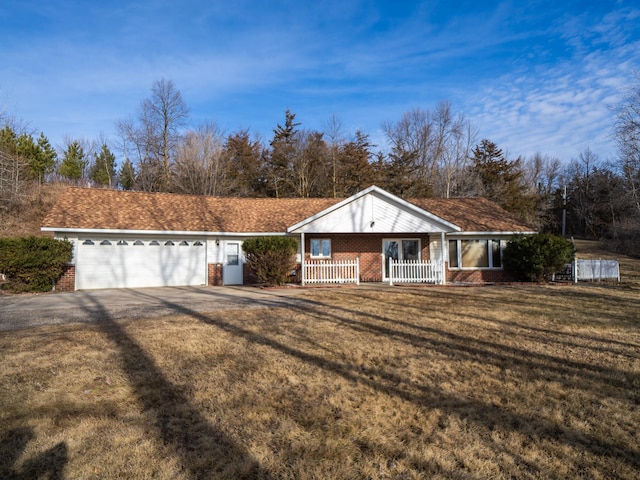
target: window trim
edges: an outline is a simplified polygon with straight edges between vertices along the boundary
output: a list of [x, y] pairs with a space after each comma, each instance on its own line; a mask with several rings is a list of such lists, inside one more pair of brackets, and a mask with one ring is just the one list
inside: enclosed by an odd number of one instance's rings
[[[315, 259], [328, 259], [332, 258], [332, 243], [331, 238], [311, 238], [310, 241], [309, 247], [310, 258]], [[319, 254], [314, 256], [313, 252], [313, 242], [319, 242]], [[328, 242], [329, 248], [329, 255], [323, 255], [324, 248], [323, 247], [324, 242]]]
[[[467, 237], [463, 238], [450, 238], [446, 244], [447, 246], [447, 266], [448, 270], [499, 270], [503, 270], [502, 261], [502, 254], [506, 245], [507, 240], [503, 238], [489, 237]], [[462, 263], [462, 241], [476, 241], [481, 240], [486, 242], [489, 267], [465, 267]], [[451, 266], [451, 251], [450, 242], [456, 242], [457, 254], [457, 266]], [[495, 266], [495, 263], [493, 259], [494, 255], [493, 242], [498, 242], [499, 247], [498, 247], [500, 258], [499, 260], [500, 266]]]

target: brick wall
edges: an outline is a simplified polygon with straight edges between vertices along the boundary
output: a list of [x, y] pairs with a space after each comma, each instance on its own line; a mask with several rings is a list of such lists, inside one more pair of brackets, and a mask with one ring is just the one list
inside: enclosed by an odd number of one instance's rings
[[[382, 282], [382, 253], [383, 239], [394, 238], [391, 234], [344, 234], [322, 235], [310, 234], [305, 236], [305, 259], [310, 261], [310, 239], [315, 238], [331, 239], [331, 260], [349, 260], [360, 259], [360, 282]], [[447, 283], [495, 283], [510, 282], [514, 280], [502, 269], [489, 270], [452, 270], [446, 269]], [[223, 285], [222, 264], [208, 264], [208, 285], [213, 286], [219, 286]], [[419, 238], [421, 242], [421, 259], [426, 260], [430, 259], [429, 246], [429, 235], [414, 237], [407, 236], [407, 238]], [[243, 270], [243, 284], [248, 285], [258, 283], [245, 263]], [[295, 268], [295, 274], [290, 277], [291, 282], [301, 282], [299, 263]]]
[[208, 265], [208, 286], [222, 286], [223, 282], [222, 271], [222, 264], [216, 263], [216, 264], [212, 263]]
[[513, 278], [508, 273], [501, 269], [481, 270], [451, 270], [447, 269], [447, 283], [476, 283], [480, 284], [485, 283], [499, 283], [512, 282]]
[[58, 280], [55, 285], [55, 292], [70, 292], [75, 290], [75, 265], [65, 265], [62, 276]]
[[[310, 243], [311, 239], [327, 238], [331, 239], [331, 260], [353, 260], [356, 258], [360, 258], [360, 281], [365, 282], [378, 282], [382, 281], [382, 255], [383, 239], [398, 237], [390, 234], [345, 234], [323, 235], [310, 234], [305, 236], [305, 260], [311, 260], [310, 253]], [[421, 241], [421, 257], [424, 261], [429, 259], [429, 235], [421, 236], [407, 236], [407, 238], [419, 238]]]

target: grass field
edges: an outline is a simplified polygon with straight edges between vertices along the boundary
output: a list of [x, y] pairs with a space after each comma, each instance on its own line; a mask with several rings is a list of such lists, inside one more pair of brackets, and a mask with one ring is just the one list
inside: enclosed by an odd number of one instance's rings
[[[308, 290], [300, 307], [241, 310], [204, 314], [181, 309], [168, 317], [43, 328], [0, 333], [0, 478], [288, 478], [292, 479], [359, 478], [639, 478], [640, 455], [640, 281], [617, 284], [467, 287], [372, 287]], [[628, 260], [623, 270], [637, 271], [637, 263]]]

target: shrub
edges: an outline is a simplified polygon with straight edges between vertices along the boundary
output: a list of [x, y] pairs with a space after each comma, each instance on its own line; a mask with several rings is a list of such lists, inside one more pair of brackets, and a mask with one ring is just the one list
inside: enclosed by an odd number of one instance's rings
[[546, 234], [521, 235], [515, 236], [507, 245], [503, 253], [503, 265], [506, 271], [510, 273], [519, 281], [538, 281], [549, 280], [554, 272], [561, 270], [568, 263], [572, 261], [575, 251], [573, 244], [561, 236]]
[[50, 291], [55, 281], [59, 279], [63, 272], [64, 267], [72, 258], [72, 244], [67, 241], [61, 241], [46, 237], [28, 236], [30, 237], [0, 238], [0, 272], [4, 274], [8, 282], [5, 286], [14, 291]]
[[248, 265], [259, 281], [270, 286], [277, 285], [281, 285], [285, 283], [291, 270], [295, 265], [295, 255], [297, 251], [297, 244], [296, 240], [290, 237], [276, 236], [271, 237], [260, 237], [244, 240], [243, 247]]

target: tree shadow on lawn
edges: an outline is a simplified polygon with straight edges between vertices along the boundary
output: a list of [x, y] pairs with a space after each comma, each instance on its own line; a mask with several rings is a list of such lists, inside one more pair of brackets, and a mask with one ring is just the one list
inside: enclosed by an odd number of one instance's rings
[[[379, 322], [383, 325], [354, 320], [345, 316], [331, 315], [335, 322], [356, 331], [383, 335], [397, 339], [416, 347], [427, 347], [458, 359], [481, 359], [501, 368], [520, 368], [528, 373], [543, 372], [537, 375], [545, 381], [556, 380], [567, 387], [600, 393], [609, 387], [625, 390], [636, 381], [640, 383], [640, 378], [613, 368], [600, 366], [543, 353], [539, 353], [526, 349], [483, 340], [477, 337], [472, 337], [388, 317], [335, 305], [326, 305], [310, 299], [299, 299], [302, 301], [286, 305], [290, 308], [302, 304], [306, 314], [317, 316], [319, 319], [328, 320], [326, 313], [329, 309]], [[424, 333], [429, 336], [417, 335], [394, 327], [399, 327]], [[622, 382], [617, 379], [624, 373], [630, 380]], [[380, 300], [369, 297], [365, 299], [369, 304]], [[566, 341], [559, 341], [563, 347], [570, 346]], [[621, 397], [625, 399], [629, 396], [625, 392]], [[603, 341], [599, 338], [590, 338], [590, 340]], [[585, 370], [588, 374], [588, 378], [584, 378]], [[487, 321], [480, 317], [476, 317], [482, 321]], [[418, 310], [416, 314], [424, 313]]]
[[155, 416], [155, 426], [161, 441], [179, 456], [183, 468], [191, 478], [234, 478], [271, 479], [271, 474], [262, 468], [252, 456], [226, 434], [209, 423], [180, 388], [168, 380], [154, 361], [137, 342], [133, 340], [121, 326], [111, 318], [107, 310], [95, 297], [92, 305], [86, 312], [101, 319], [98, 324], [104, 334], [119, 348], [123, 371], [127, 377], [145, 411]]
[[[576, 313], [574, 308], [567, 306], [565, 297], [562, 291], [556, 291], [552, 292], [553, 297], [561, 297], [540, 305], [540, 299], [536, 297], [534, 303], [523, 300], [515, 300], [511, 297], [505, 297], [504, 287], [487, 287], [481, 288], [502, 288], [492, 295], [483, 294], [480, 298], [473, 295], [469, 298], [439, 289], [432, 289], [404, 287], [402, 293], [424, 299], [427, 295], [442, 303], [448, 301], [454, 306], [465, 300], [472, 302], [474, 308], [490, 314], [489, 316], [472, 315], [468, 312], [464, 312], [463, 316], [476, 318], [481, 321], [494, 323], [514, 328], [574, 339], [580, 339], [619, 346], [627, 349], [640, 347], [638, 344], [626, 342], [579, 333], [531, 326], [518, 321], [517, 315], [509, 322], [494, 318], [493, 313], [496, 309], [496, 305], [513, 308], [515, 313], [522, 313], [529, 316], [539, 314], [548, 315], [548, 309], [553, 308], [559, 318], [566, 318]], [[627, 316], [613, 316], [613, 320], [618, 322], [626, 328], [633, 327], [640, 327], [640, 322], [635, 322]], [[380, 302], [380, 298], [363, 292], [359, 297], [368, 302]], [[603, 348], [602, 351], [619, 354], [619, 350], [613, 348], [609, 350]], [[584, 296], [574, 292], [574, 296], [583, 300]], [[435, 313], [417, 309], [422, 313], [434, 314]], [[611, 297], [605, 297], [609, 300], [603, 303], [612, 303]], [[444, 307], [448, 305], [436, 305]]]
[[22, 427], [9, 430], [0, 441], [0, 478], [7, 480], [25, 480], [46, 477], [55, 480], [64, 478], [64, 468], [68, 460], [67, 443], [61, 442], [50, 449], [34, 457], [27, 460], [19, 468], [17, 465], [28, 444], [34, 437], [33, 429], [29, 427]]
[[[218, 315], [201, 313], [184, 306], [165, 301], [165, 305], [176, 313], [188, 316], [238, 337], [257, 344], [268, 346], [276, 351], [340, 376], [348, 381], [365, 385], [379, 392], [434, 409], [440, 409], [444, 412], [478, 424], [490, 430], [501, 428], [563, 444], [596, 456], [614, 458], [634, 468], [640, 468], [640, 451], [629, 448], [625, 445], [584, 433], [534, 415], [522, 415], [507, 407], [486, 403], [474, 398], [459, 398], [428, 386], [418, 384], [407, 378], [386, 371], [382, 368], [369, 369], [365, 372], [358, 366], [335, 361], [288, 345], [268, 336], [228, 322]], [[467, 342], [475, 340], [467, 337], [459, 337], [451, 333], [413, 325], [360, 311], [342, 308], [307, 299], [296, 299], [296, 302], [265, 300], [263, 305], [267, 307], [283, 306], [325, 320], [329, 319], [354, 330], [390, 336], [418, 346], [438, 350], [450, 355], [494, 358], [495, 363], [513, 365], [514, 361], [523, 368], [534, 372], [540, 369], [548, 370], [548, 365], [542, 366], [531, 358], [530, 352], [506, 347], [506, 352], [517, 353], [517, 356], [496, 353], [490, 350], [505, 349], [503, 345], [480, 341], [477, 348], [457, 343], [459, 339]], [[606, 374], [588, 364], [575, 362], [567, 367], [562, 367], [564, 359], [539, 354], [540, 359], [557, 363], [556, 371], [562, 374], [562, 382], [575, 375], [577, 370], [586, 369], [598, 374], [598, 381], [607, 384]], [[427, 333], [437, 335], [437, 339], [419, 336], [392, 328], [354, 320], [336, 313], [340, 311], [363, 318], [421, 329]], [[601, 389], [600, 385], [579, 384], [577, 388]], [[541, 371], [540, 378], [548, 379]], [[520, 456], [514, 452], [513, 458]]]

